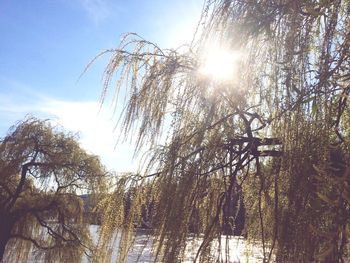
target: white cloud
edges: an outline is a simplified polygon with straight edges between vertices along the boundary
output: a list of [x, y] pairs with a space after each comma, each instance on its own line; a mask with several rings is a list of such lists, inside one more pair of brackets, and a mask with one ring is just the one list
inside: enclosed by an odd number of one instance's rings
[[76, 132], [79, 134], [82, 147], [92, 153], [100, 156], [102, 161], [108, 168], [117, 172], [136, 172], [137, 168], [137, 161], [132, 159], [134, 146], [128, 143], [117, 143], [118, 132], [114, 130], [115, 124], [115, 120], [112, 119], [113, 115], [112, 110], [104, 107], [99, 111], [99, 103], [92, 101], [85, 101], [81, 102], [73, 101], [66, 101], [43, 97], [39, 98], [35, 97], [24, 99], [17, 96], [10, 96], [0, 95], [0, 113], [1, 127], [3, 130], [7, 129], [17, 121], [24, 118], [27, 114], [42, 118], [49, 118], [55, 123], [62, 125], [67, 131]]
[[99, 109], [99, 104], [96, 102], [73, 102], [53, 100], [49, 100], [42, 107], [41, 111], [47, 113], [56, 117], [56, 121], [68, 130], [79, 132], [79, 133], [83, 147], [89, 151], [102, 157], [105, 162], [111, 167], [120, 172], [133, 171], [137, 168], [132, 163], [133, 145], [122, 143], [117, 144], [118, 133], [114, 131], [115, 122], [112, 119], [112, 112], [106, 108]]

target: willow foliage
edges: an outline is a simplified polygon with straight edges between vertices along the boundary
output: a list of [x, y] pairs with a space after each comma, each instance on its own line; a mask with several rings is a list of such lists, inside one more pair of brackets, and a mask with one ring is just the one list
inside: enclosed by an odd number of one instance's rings
[[[245, 230], [250, 238], [260, 240], [264, 251], [264, 261], [270, 261], [274, 258], [279, 262], [327, 262], [344, 261], [344, 257], [349, 251], [348, 239], [349, 235], [349, 108], [347, 102], [350, 90], [350, 23], [350, 2], [343, 0], [325, 1], [313, 0], [302, 1], [270, 0], [253, 1], [247, 0], [215, 1], [205, 3], [200, 23], [191, 44], [175, 50], [162, 49], [134, 34], [127, 34], [117, 49], [105, 51], [112, 56], [105, 70], [103, 100], [116, 77], [116, 93], [125, 94], [125, 108], [122, 115], [122, 125], [126, 136], [137, 133], [137, 150], [150, 144], [149, 160], [142, 175], [123, 178], [112, 202], [123, 202], [128, 179], [139, 186], [127, 218], [120, 218], [117, 213], [107, 214], [110, 218], [104, 221], [105, 227], [116, 227], [122, 231], [121, 262], [132, 244], [130, 234], [135, 231], [129, 220], [139, 221], [139, 210], [146, 198], [138, 198], [143, 185], [151, 185], [149, 197], [153, 199], [154, 253], [156, 262], [178, 262], [183, 260], [191, 225], [195, 224], [198, 233], [203, 239], [195, 260], [202, 262], [219, 262], [228, 260], [214, 245], [224, 233], [227, 226], [235, 227], [230, 209], [237, 211], [243, 195], [247, 210]], [[212, 43], [242, 54], [230, 81], [217, 80], [199, 73], [203, 55]]]
[[84, 254], [92, 257], [94, 245], [91, 239], [89, 225], [84, 218], [84, 206], [79, 194], [89, 194], [91, 202], [93, 194], [99, 194], [106, 190], [105, 177], [107, 173], [97, 157], [87, 153], [78, 144], [76, 136], [68, 134], [44, 121], [33, 118], [27, 118], [10, 129], [9, 134], [4, 138], [0, 140], [0, 262], [27, 262], [31, 260], [50, 262], [80, 262]]

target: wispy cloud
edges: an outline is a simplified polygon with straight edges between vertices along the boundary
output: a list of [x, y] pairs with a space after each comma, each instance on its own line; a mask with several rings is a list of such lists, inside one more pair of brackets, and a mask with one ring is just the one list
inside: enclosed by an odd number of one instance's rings
[[81, 102], [73, 101], [67, 101], [54, 99], [43, 96], [38, 97], [34, 95], [25, 99], [17, 94], [16, 96], [0, 94], [0, 113], [1, 131], [2, 133], [17, 121], [24, 118], [27, 114], [42, 118], [49, 118], [53, 122], [62, 125], [66, 130], [78, 133], [83, 148], [94, 154], [99, 155], [108, 168], [120, 172], [136, 171], [137, 167], [132, 159], [133, 153], [133, 146], [128, 143], [117, 143], [118, 133], [114, 130], [115, 124], [112, 118], [112, 111], [107, 108], [100, 110], [97, 102], [91, 101], [85, 101]]
[[78, 1], [81, 6], [86, 12], [90, 19], [96, 24], [98, 24], [110, 16], [111, 14], [109, 6], [110, 4], [108, 0], [78, 0]]
[[80, 136], [83, 147], [95, 154], [101, 156], [106, 163], [111, 167], [116, 170], [123, 172], [135, 170], [131, 160], [133, 151], [132, 145], [124, 143], [117, 144], [118, 133], [114, 131], [115, 122], [112, 119], [112, 112], [106, 108], [99, 110], [99, 106], [97, 102], [88, 101], [84, 102], [78, 102], [54, 100], [49, 100], [41, 106], [41, 112], [47, 113], [55, 117], [54, 120], [56, 121], [68, 130], [78, 132]]

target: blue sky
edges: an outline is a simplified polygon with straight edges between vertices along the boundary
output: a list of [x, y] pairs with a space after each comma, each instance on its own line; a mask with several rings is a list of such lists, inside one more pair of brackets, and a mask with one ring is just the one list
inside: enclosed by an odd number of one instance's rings
[[109, 0], [24, 0], [18, 1], [0, 0], [0, 137], [5, 136], [9, 127], [29, 114], [42, 118], [49, 118], [61, 124], [68, 130], [80, 133], [82, 145], [89, 151], [99, 155], [108, 168], [121, 172], [136, 170], [136, 161], [132, 161], [132, 146], [128, 143], [120, 143], [116, 146], [118, 131], [113, 131], [115, 123], [111, 108], [105, 105], [102, 111], [98, 114], [98, 102], [101, 91], [101, 77], [107, 58], [99, 60], [77, 83], [79, 76], [89, 61], [100, 52], [106, 49], [116, 47], [123, 33], [135, 32], [165, 48], [176, 47], [189, 40], [199, 18], [203, 2], [199, 0], [178, 0], [174, 1], [144, 0], [113, 1]]

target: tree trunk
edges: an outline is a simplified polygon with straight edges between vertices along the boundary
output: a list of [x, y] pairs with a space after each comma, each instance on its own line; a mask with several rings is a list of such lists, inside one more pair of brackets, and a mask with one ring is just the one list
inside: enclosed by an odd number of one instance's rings
[[10, 219], [2, 217], [0, 217], [0, 263], [3, 262], [3, 258], [5, 254], [5, 252], [6, 246], [9, 240], [10, 240], [13, 223]]
[[4, 256], [6, 245], [8, 241], [8, 238], [6, 241], [6, 238], [1, 237], [0, 240], [0, 262], [2, 262]]

